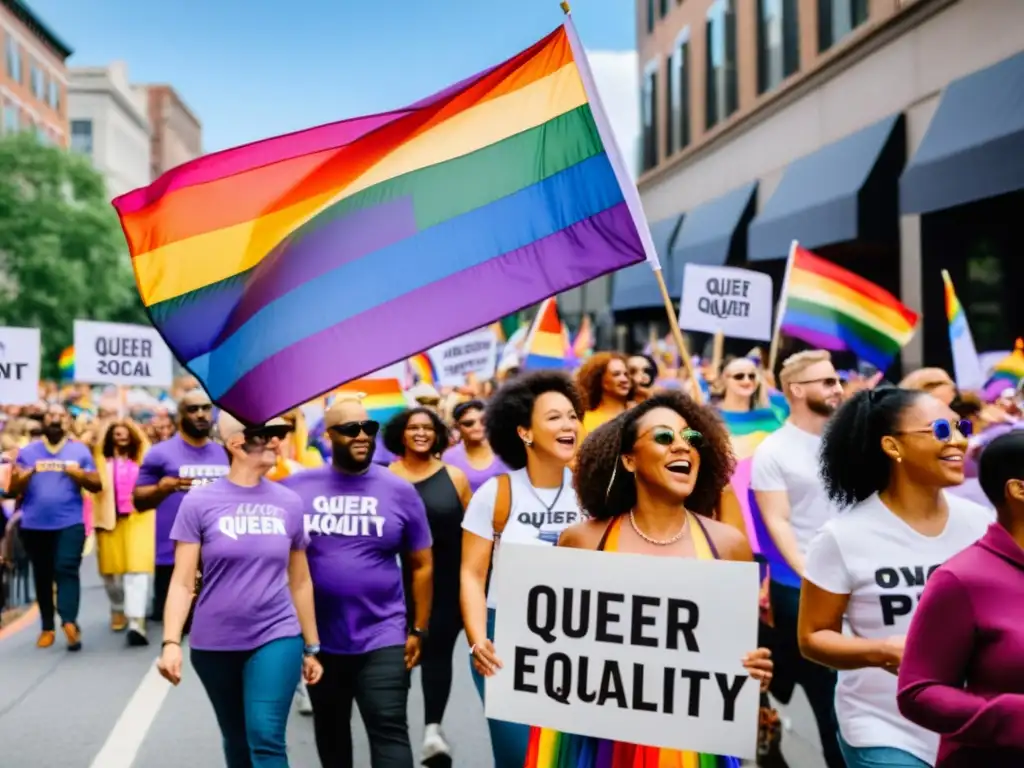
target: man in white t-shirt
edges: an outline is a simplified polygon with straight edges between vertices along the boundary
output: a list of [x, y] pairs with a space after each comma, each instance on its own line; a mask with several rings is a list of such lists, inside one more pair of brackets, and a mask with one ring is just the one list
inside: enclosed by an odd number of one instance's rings
[[824, 755], [829, 768], [841, 768], [845, 765], [837, 743], [834, 711], [835, 671], [803, 659], [799, 651], [796, 630], [805, 554], [809, 543], [823, 525], [835, 516], [837, 510], [827, 497], [819, 473], [818, 455], [825, 423], [842, 402], [843, 390], [829, 353], [820, 349], [796, 353], [785, 361], [778, 378], [791, 409], [788, 421], [760, 444], [753, 456], [751, 485], [760, 515], [770, 536], [762, 548], [769, 565], [771, 602], [774, 618], [774, 631], [770, 641], [775, 665], [771, 693], [787, 704], [797, 683], [805, 690], [816, 719]]

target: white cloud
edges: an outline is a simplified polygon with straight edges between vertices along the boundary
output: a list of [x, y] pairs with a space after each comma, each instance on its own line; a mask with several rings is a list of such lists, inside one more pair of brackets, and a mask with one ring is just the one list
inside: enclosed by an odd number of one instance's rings
[[587, 53], [600, 97], [603, 103], [619, 147], [634, 178], [638, 172], [638, 150], [640, 135], [638, 54], [634, 51], [624, 52], [612, 52], [596, 51]]

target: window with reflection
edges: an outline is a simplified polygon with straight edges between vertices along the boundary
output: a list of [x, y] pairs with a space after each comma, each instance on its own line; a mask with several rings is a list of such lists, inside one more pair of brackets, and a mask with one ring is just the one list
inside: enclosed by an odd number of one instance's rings
[[658, 87], [658, 63], [656, 61], [649, 64], [645, 70], [642, 91], [642, 170], [648, 170], [655, 167], [658, 161], [658, 111], [657, 107]]
[[798, 0], [757, 0], [758, 22], [758, 93], [764, 93], [777, 87], [784, 80], [799, 69], [799, 43]]
[[869, 0], [818, 0], [818, 32], [819, 52], [824, 52], [840, 41], [868, 19], [868, 8]]
[[711, 128], [728, 117], [738, 109], [738, 88], [737, 81], [735, 0], [715, 0], [708, 11], [706, 19], [706, 127]]
[[690, 144], [690, 45], [689, 32], [687, 28], [677, 39], [668, 64], [667, 82], [668, 110], [667, 132], [668, 144], [667, 150], [669, 155], [679, 151]]

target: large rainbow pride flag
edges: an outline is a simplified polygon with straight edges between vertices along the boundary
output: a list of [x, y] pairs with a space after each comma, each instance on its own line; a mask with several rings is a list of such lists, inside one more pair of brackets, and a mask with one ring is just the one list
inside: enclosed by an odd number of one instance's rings
[[612, 271], [655, 257], [637, 191], [619, 154], [571, 18], [565, 24], [517, 56], [403, 109], [339, 122], [206, 156], [169, 171], [151, 185], [114, 199], [131, 253], [139, 292], [155, 328], [220, 406], [242, 419], [259, 422], [358, 377]]

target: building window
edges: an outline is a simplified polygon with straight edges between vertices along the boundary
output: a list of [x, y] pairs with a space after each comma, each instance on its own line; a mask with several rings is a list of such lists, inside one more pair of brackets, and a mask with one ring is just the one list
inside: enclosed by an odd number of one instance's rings
[[669, 63], [667, 80], [668, 107], [667, 124], [668, 146], [667, 151], [669, 155], [679, 151], [690, 144], [690, 90], [689, 29], [687, 28], [677, 39]]
[[642, 91], [642, 170], [646, 171], [655, 167], [658, 161], [658, 111], [657, 107], [658, 95], [658, 61], [653, 61], [645, 68]]
[[55, 80], [51, 79], [49, 82], [48, 102], [53, 110], [59, 113], [60, 111], [60, 84]]
[[31, 74], [31, 89], [34, 96], [40, 100], [44, 100], [46, 96], [45, 81], [45, 76], [41, 68], [33, 63], [30, 70]]
[[758, 93], [764, 93], [773, 89], [789, 76], [799, 69], [799, 32], [797, 0], [758, 0]]
[[6, 39], [6, 45], [5, 49], [6, 55], [6, 63], [7, 73], [11, 80], [20, 84], [22, 81], [21, 56], [21, 52], [14, 38], [8, 35]]
[[707, 52], [706, 73], [706, 127], [710, 128], [727, 118], [738, 109], [738, 92], [736, 58], [736, 29], [734, 0], [715, 0], [707, 14], [706, 23], [706, 48]]
[[655, 25], [655, 4], [656, 0], [647, 0], [646, 7], [646, 25], [648, 34], [653, 33]]
[[73, 151], [86, 155], [91, 157], [93, 152], [93, 126], [91, 120], [72, 120], [70, 124], [71, 134], [71, 147]]
[[3, 129], [5, 134], [13, 134], [18, 132], [20, 128], [20, 119], [18, 106], [14, 104], [6, 103], [3, 109]]
[[826, 51], [859, 26], [867, 21], [869, 0], [818, 0], [818, 44], [819, 52]]
[[664, 18], [668, 14], [669, 10], [669, 0], [659, 0], [660, 8], [659, 7], [660, 14], [660, 18]]

